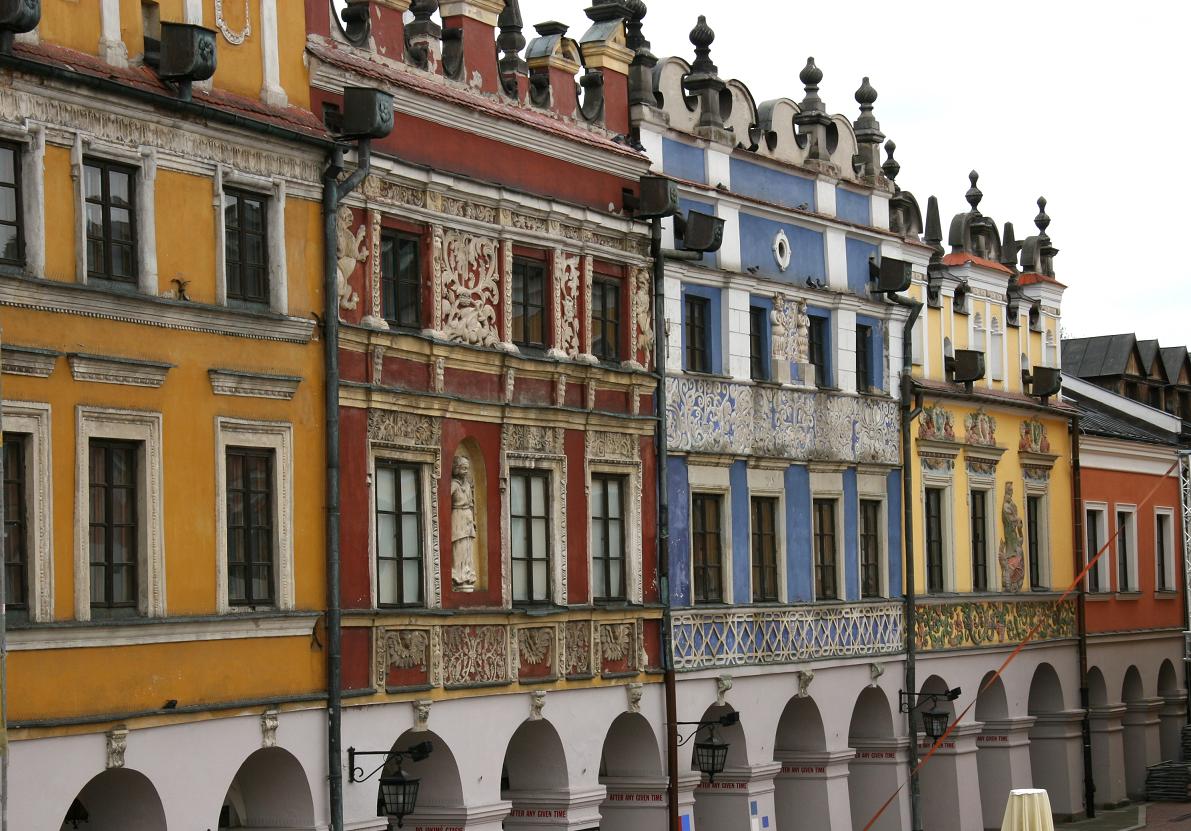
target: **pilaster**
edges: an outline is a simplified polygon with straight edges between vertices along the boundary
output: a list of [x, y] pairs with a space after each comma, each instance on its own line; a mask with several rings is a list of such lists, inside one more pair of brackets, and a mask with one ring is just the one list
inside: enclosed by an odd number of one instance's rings
[[717, 776], [714, 782], [701, 782], [695, 790], [695, 831], [751, 831], [754, 817], [763, 825], [762, 818], [768, 817], [770, 827], [775, 826], [774, 793], [775, 785], [774, 778], [781, 768], [780, 763], [768, 763], [741, 768], [729, 769]]
[[985, 720], [982, 731], [976, 737], [978, 767], [984, 828], [996, 828], [1001, 824], [1008, 795], [1011, 789], [1032, 787], [1030, 756], [1030, 731], [1036, 718], [1026, 716], [1010, 718]]
[[781, 763], [780, 771], [775, 780], [775, 802], [779, 828], [799, 827], [831, 829], [852, 827], [849, 787], [850, 763], [857, 753], [853, 748], [832, 751], [802, 751], [792, 752], [778, 751], [775, 755]]
[[1096, 804], [1109, 807], [1121, 804], [1127, 800], [1124, 764], [1124, 728], [1122, 722], [1126, 709], [1124, 703], [1089, 708], [1091, 739], [1092, 762]]

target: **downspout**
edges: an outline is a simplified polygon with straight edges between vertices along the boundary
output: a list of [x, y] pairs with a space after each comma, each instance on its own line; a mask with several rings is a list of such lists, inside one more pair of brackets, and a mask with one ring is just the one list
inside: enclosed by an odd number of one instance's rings
[[[1086, 581], [1081, 579], [1077, 588], [1078, 659], [1079, 663], [1082, 746], [1085, 811], [1088, 818], [1094, 818], [1096, 814], [1094, 798], [1095, 789], [1092, 755], [1090, 720], [1090, 697], [1087, 679], [1088, 667], [1086, 610]], [[1073, 538], [1076, 573], [1081, 575], [1086, 565], [1084, 514], [1081, 481], [1080, 452], [1080, 426], [1079, 415], [1074, 415], [1069, 423], [1071, 438], [1071, 461], [1073, 481]]]
[[[901, 385], [901, 406], [902, 410], [901, 441], [903, 500], [903, 527], [905, 625], [906, 641], [905, 688], [912, 694], [917, 690], [915, 629], [916, 621], [916, 598], [913, 525], [913, 489], [911, 459], [911, 424], [921, 411], [920, 403], [915, 401], [916, 391], [912, 376], [912, 348], [913, 328], [921, 312], [923, 303], [890, 292], [889, 297], [894, 303], [909, 309], [909, 315], [903, 326], [903, 347]], [[911, 824], [912, 831], [922, 831], [919, 779], [917, 773], [918, 762], [917, 733], [913, 707], [907, 715], [909, 738], [908, 763], [910, 774]]]
[[668, 811], [670, 831], [680, 831], [678, 766], [679, 762], [676, 690], [676, 680], [672, 650], [673, 644], [669, 568], [668, 459], [666, 376], [667, 338], [664, 302], [665, 263], [662, 248], [661, 217], [651, 219], [651, 250], [654, 290], [654, 367], [657, 380], [654, 401], [654, 407], [657, 420], [656, 433], [657, 495], [658, 509], [656, 549], [659, 589], [663, 607], [662, 628], [661, 632], [664, 679], [668, 783]]
[[[1179, 461], [1180, 519], [1181, 544], [1179, 548], [1182, 555], [1180, 560], [1184, 619], [1184, 688], [1191, 691], [1191, 569], [1188, 565], [1188, 561], [1191, 556], [1191, 450], [1179, 449], [1177, 453]], [[1187, 704], [1186, 722], [1191, 725], [1191, 695], [1188, 695]]]
[[[5, 569], [0, 569], [0, 831], [8, 831], [8, 777], [9, 755], [7, 708], [7, 635], [6, 605], [7, 591]], [[0, 499], [0, 544], [6, 544], [4, 502]], [[2, 452], [0, 452], [0, 481], [4, 474]], [[2, 417], [0, 417], [0, 434], [2, 434]], [[0, 448], [2, 448], [2, 435], [0, 435]]]
[[343, 170], [343, 147], [337, 144], [331, 151], [323, 178], [324, 267], [324, 330], [326, 493], [327, 674], [328, 696], [328, 777], [331, 817], [331, 831], [343, 831], [343, 789], [341, 740], [342, 716], [340, 569], [340, 492], [339, 488], [340, 442], [338, 394], [339, 380], [338, 350], [339, 328], [336, 221], [339, 205], [368, 175], [370, 163], [370, 139], [364, 138], [358, 142], [357, 168], [341, 183], [339, 177]]

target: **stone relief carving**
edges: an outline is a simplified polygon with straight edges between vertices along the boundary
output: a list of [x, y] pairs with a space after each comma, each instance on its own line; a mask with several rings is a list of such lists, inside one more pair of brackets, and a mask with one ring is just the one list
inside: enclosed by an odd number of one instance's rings
[[640, 712], [644, 686], [642, 683], [631, 683], [626, 686], [627, 707], [626, 711], [630, 713], [638, 713]]
[[244, 0], [243, 27], [238, 31], [231, 28], [225, 17], [223, 8], [224, 0], [215, 0], [215, 18], [216, 24], [224, 38], [232, 45], [242, 45], [251, 34], [251, 28], [250, 5], [249, 0]]
[[1024, 582], [1024, 544], [1023, 523], [1014, 499], [1013, 481], [1005, 483], [1002, 511], [1002, 539], [999, 544], [998, 561], [1002, 576], [1002, 589], [1008, 592], [1020, 592]]
[[1024, 451], [1042, 454], [1050, 454], [1050, 446], [1046, 426], [1039, 420], [1035, 418], [1026, 420], [1021, 423], [1020, 432], [1019, 451]]
[[543, 712], [546, 702], [546, 691], [542, 690], [538, 690], [531, 693], [530, 712], [529, 721], [543, 720]]
[[551, 657], [554, 641], [554, 630], [550, 628], [523, 628], [518, 631], [518, 649], [522, 662], [531, 665], [551, 664]]
[[383, 312], [381, 294], [382, 270], [381, 247], [382, 236], [380, 211], [368, 210], [370, 253], [370, 266], [367, 270], [369, 277], [370, 311], [361, 321], [362, 325], [382, 330], [389, 330], [388, 324], [383, 318]]
[[377, 631], [376, 685], [383, 688], [390, 668], [427, 670], [430, 658], [429, 651], [429, 633], [424, 630], [401, 631], [381, 629]]
[[633, 636], [633, 624], [628, 623], [601, 625], [600, 634], [602, 655], [604, 660], [611, 661], [628, 661], [631, 666], [633, 662], [633, 648], [635, 640]]
[[779, 360], [805, 365], [809, 360], [809, 335], [810, 321], [806, 311], [806, 302], [781, 294], [775, 294], [773, 300], [773, 310], [771, 314], [773, 346], [773, 355]]
[[629, 461], [635, 461], [639, 458], [637, 436], [632, 434], [601, 431], [588, 431], [586, 435], [588, 457], [592, 459], [613, 459]]
[[498, 343], [496, 312], [498, 301], [498, 254], [495, 240], [448, 230], [443, 233], [441, 248], [436, 252], [443, 281], [440, 305], [443, 331], [448, 339], [474, 345], [492, 347]]
[[362, 223], [356, 231], [352, 230], [353, 215], [350, 207], [344, 206], [339, 209], [337, 216], [336, 244], [337, 282], [339, 305], [342, 309], [353, 310], [357, 308], [360, 296], [351, 288], [349, 280], [358, 265], [368, 258], [365, 241], [366, 226]]
[[994, 418], [982, 410], [979, 410], [966, 416], [965, 421], [965, 437], [968, 444], [991, 447], [996, 445], [996, 439], [995, 435], [996, 423]]
[[885, 672], [885, 666], [884, 664], [873, 662], [875, 663], [870, 663], [870, 675], [871, 681], [869, 686], [875, 688], [878, 686], [878, 682], [880, 678]]
[[555, 379], [554, 402], [554, 406], [561, 407], [565, 405], [566, 393], [568, 380], [566, 373], [559, 373]]
[[477, 528], [476, 523], [474, 481], [468, 456], [460, 454], [456, 456], [452, 469], [451, 495], [452, 581], [454, 591], [473, 592], [476, 588], [477, 575], [476, 566]]
[[401, 411], [379, 410], [373, 409], [368, 412], [369, 432], [369, 440], [373, 443], [438, 448], [440, 440], [440, 422], [436, 419]]
[[1039, 484], [1045, 484], [1049, 481], [1050, 475], [1050, 468], [1045, 466], [1033, 465], [1022, 465], [1023, 478], [1029, 482]]
[[106, 733], [106, 769], [124, 768], [129, 729], [122, 727], [114, 727]]
[[[638, 267], [634, 273], [634, 312], [637, 330], [637, 348], [644, 353], [643, 366], [647, 369], [651, 367], [654, 348], [654, 330], [652, 310], [652, 275], [649, 269]], [[635, 353], [631, 359], [636, 360]]]
[[580, 303], [580, 255], [569, 252], [556, 251], [556, 281], [555, 294], [557, 299], [556, 336], [557, 350], [564, 356], [576, 359], [581, 355], [579, 307]]
[[733, 678], [729, 675], [721, 675], [716, 678], [716, 705], [721, 707], [727, 704], [726, 698], [728, 693], [733, 687]]
[[446, 357], [440, 357], [435, 359], [433, 369], [433, 373], [432, 390], [437, 394], [441, 394], [445, 388]]
[[533, 425], [505, 425], [504, 444], [506, 451], [524, 453], [544, 453], [558, 455], [563, 454], [563, 430], [559, 428]]
[[277, 709], [269, 708], [260, 716], [260, 722], [262, 738], [262, 748], [268, 748], [275, 747], [277, 743], [277, 732], [279, 724], [279, 714]]
[[927, 407], [922, 410], [919, 420], [918, 437], [921, 439], [955, 441], [953, 418], [952, 413], [941, 407]]
[[414, 732], [424, 732], [428, 730], [428, 721], [430, 716], [433, 699], [419, 699], [412, 702], [412, 706], [414, 715], [414, 727], [412, 728]]
[[449, 626], [443, 628], [443, 684], [447, 687], [494, 683], [504, 683], [510, 681], [508, 672], [510, 647], [506, 627], [489, 625], [471, 626]]
[[565, 631], [566, 659], [565, 672], [566, 676], [586, 676], [592, 674], [592, 651], [591, 624], [587, 621], [575, 621], [566, 623]]
[[809, 688], [815, 676], [814, 670], [798, 670], [794, 673], [796, 677], [798, 686], [797, 696], [800, 698], [805, 698], [809, 696]]
[[503, 400], [505, 404], [512, 403], [515, 390], [515, 379], [516, 375], [515, 368], [506, 368], [504, 373], [503, 394]]

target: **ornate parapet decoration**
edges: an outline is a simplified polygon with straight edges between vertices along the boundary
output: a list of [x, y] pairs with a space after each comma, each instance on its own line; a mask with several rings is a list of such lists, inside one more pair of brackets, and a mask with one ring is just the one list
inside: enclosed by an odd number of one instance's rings
[[1034, 642], [1077, 637], [1075, 601], [1040, 600], [1014, 601], [968, 599], [958, 603], [921, 603], [917, 609], [915, 636], [919, 649], [924, 651], [1004, 646], [1015, 646], [1028, 635], [1036, 623], [1039, 627], [1033, 638]]
[[1022, 422], [1020, 429], [1019, 451], [1043, 454], [1050, 454], [1050, 445], [1046, 427], [1040, 420], [1033, 418]]
[[800, 460], [824, 460], [899, 465], [899, 412], [894, 401], [783, 388], [757, 388], [746, 384], [686, 378], [668, 378], [668, 436], [672, 451], [764, 456]]
[[773, 610], [684, 611], [673, 614], [674, 665], [677, 670], [687, 671], [719, 667], [801, 663], [809, 660], [894, 654], [904, 651], [904, 607], [899, 601], [876, 604], [827, 606], [813, 605]]
[[931, 406], [923, 409], [919, 418], [918, 438], [924, 440], [947, 441], [956, 441], [952, 413], [944, 408]]
[[965, 440], [967, 444], [985, 447], [996, 447], [996, 423], [994, 418], [981, 409], [966, 416], [965, 421]]

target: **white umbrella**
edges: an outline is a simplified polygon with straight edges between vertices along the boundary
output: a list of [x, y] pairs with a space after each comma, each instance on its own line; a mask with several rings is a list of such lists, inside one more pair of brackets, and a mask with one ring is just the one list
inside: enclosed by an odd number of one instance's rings
[[1016, 789], [1011, 791], [1004, 815], [1001, 831], [1054, 831], [1052, 812], [1047, 791], [1043, 789]]

